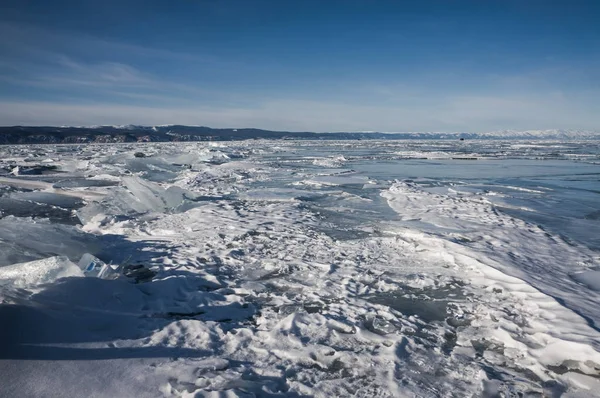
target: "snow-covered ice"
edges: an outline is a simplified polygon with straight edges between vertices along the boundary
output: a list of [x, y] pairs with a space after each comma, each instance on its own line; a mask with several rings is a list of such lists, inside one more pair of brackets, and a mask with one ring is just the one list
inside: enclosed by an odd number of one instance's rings
[[[523, 396], [574, 397], [596, 396], [600, 388], [600, 226], [599, 147], [588, 142], [426, 141], [344, 142], [278, 141], [239, 142], [0, 147], [0, 185], [0, 396], [191, 397], [233, 396], [494, 397]], [[118, 278], [85, 277], [86, 266], [95, 262], [120, 274]], [[56, 168], [33, 174], [13, 173], [16, 167], [33, 166], [48, 158]], [[32, 160], [31, 153], [45, 153]]]

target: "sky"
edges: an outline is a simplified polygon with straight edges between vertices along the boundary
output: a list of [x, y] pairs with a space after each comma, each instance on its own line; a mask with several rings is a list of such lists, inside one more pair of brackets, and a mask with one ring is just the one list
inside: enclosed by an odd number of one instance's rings
[[218, 127], [248, 127], [293, 131], [446, 131], [479, 132], [512, 129], [581, 129], [600, 132], [600, 1], [564, 0], [407, 1], [365, 0], [71, 0], [1, 0], [0, 5], [0, 125], [65, 125], [182, 124]]

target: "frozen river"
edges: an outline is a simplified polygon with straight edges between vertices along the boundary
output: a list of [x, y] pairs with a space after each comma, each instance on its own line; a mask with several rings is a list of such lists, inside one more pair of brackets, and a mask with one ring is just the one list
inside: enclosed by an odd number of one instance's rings
[[[587, 397], [600, 392], [600, 141], [565, 142], [525, 141], [255, 141], [236, 142], [0, 147], [0, 377], [0, 396], [234, 396], [495, 397], [510, 396]], [[111, 277], [87, 276], [78, 264], [86, 252], [112, 267]]]

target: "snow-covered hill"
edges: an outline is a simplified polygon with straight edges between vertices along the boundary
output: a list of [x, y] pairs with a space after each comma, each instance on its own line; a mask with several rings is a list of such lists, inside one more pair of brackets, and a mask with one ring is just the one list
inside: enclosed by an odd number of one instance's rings
[[[546, 130], [502, 130], [486, 132], [392, 132], [385, 132], [390, 137], [421, 139], [456, 139], [460, 138], [479, 139], [553, 139], [568, 140], [591, 139], [596, 139], [600, 138], [600, 132], [596, 131], [582, 130], [570, 130], [548, 129]], [[370, 134], [379, 134], [376, 132], [364, 132]]]
[[584, 130], [572, 130], [551, 129], [547, 130], [527, 130], [523, 131], [511, 130], [503, 130], [486, 133], [482, 135], [488, 136], [492, 136], [500, 138], [508, 138], [521, 137], [535, 139], [582, 139], [599, 138], [600, 136], [599, 132], [596, 132]]
[[134, 125], [125, 125], [121, 126], [58, 127], [46, 126], [24, 126], [0, 127], [0, 144], [79, 143], [102, 142], [147, 142], [190, 141], [224, 141], [254, 139], [346, 140], [367, 139], [385, 140], [390, 139], [535, 139], [558, 140], [577, 140], [600, 139], [600, 132], [577, 130], [531, 130], [523, 131], [507, 130], [488, 132], [380, 132], [373, 131], [365, 132], [293, 132], [264, 130], [251, 128], [222, 128], [218, 129], [201, 126], [169, 125], [146, 126]]

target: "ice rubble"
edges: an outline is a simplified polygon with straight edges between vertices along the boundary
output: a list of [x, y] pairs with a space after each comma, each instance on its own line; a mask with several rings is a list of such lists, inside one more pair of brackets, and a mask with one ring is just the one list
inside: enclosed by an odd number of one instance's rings
[[[142, 150], [152, 156], [131, 161], [134, 148], [127, 148], [89, 162], [94, 174], [122, 180], [121, 186], [108, 188], [105, 198], [78, 211], [88, 235], [75, 228], [7, 217], [0, 220], [0, 244], [18, 242], [20, 257], [32, 260], [58, 249], [76, 261], [93, 246], [109, 242], [95, 239], [121, 236], [121, 259], [146, 255], [156, 273], [149, 283], [93, 278], [62, 278], [40, 290], [25, 286], [11, 307], [0, 307], [0, 323], [12, 318], [25, 331], [23, 336], [8, 336], [14, 344], [0, 359], [0, 371], [18, 382], [0, 386], [0, 392], [40, 395], [59, 391], [62, 395], [147, 396], [428, 396], [531, 395], [564, 396], [597, 392], [598, 363], [598, 333], [581, 318], [546, 293], [559, 293], [560, 261], [591, 260], [576, 249], [566, 247], [527, 224], [496, 214], [485, 198], [427, 193], [409, 184], [398, 183], [383, 194], [405, 222], [386, 222], [357, 239], [342, 239], [322, 231], [326, 217], [299, 199], [303, 181], [318, 183], [323, 194], [343, 201], [345, 206], [373, 204], [374, 198], [363, 200], [341, 188], [359, 190], [372, 183], [357, 175], [342, 176], [312, 169], [291, 172], [256, 161], [206, 162], [216, 148], [187, 147], [165, 146], [158, 157], [151, 144]], [[595, 275], [582, 266], [582, 275], [568, 278], [565, 300], [593, 317], [593, 289], [588, 297], [577, 297], [573, 291]], [[254, 153], [297, 150], [263, 143]], [[541, 269], [544, 261], [548, 278], [535, 278], [535, 271]], [[515, 273], [515, 258], [531, 266]], [[278, 182], [265, 190], [252, 184]], [[123, 173], [130, 165], [137, 175]], [[190, 169], [171, 164], [196, 164]], [[219, 153], [233, 152], [221, 145]], [[160, 249], [147, 243], [160, 242]]]
[[[404, 220], [431, 226], [432, 230], [450, 240], [417, 235], [419, 244], [430, 253], [437, 251], [452, 253], [449, 259], [453, 264], [461, 264], [472, 284], [497, 296], [511, 297], [511, 309], [501, 308], [492, 318], [495, 324], [477, 326], [475, 335], [486, 336], [486, 347], [496, 344], [519, 365], [534, 372], [543, 380], [547, 375], [547, 368], [564, 367], [564, 372], [574, 371], [597, 376], [600, 365], [597, 304], [599, 300], [594, 283], [595, 271], [585, 271], [572, 277], [592, 288], [582, 295], [582, 286], [572, 283], [568, 275], [569, 269], [562, 265], [567, 261], [585, 263], [593, 260], [593, 254], [582, 248], [559, 242], [536, 227], [497, 213], [487, 201], [479, 197], [464, 198], [426, 192], [408, 183], [396, 183], [384, 195]], [[468, 342], [458, 338], [459, 352], [468, 355]], [[564, 307], [565, 303], [576, 310], [582, 317]], [[496, 300], [489, 300], [488, 307], [493, 310]], [[460, 243], [451, 242], [458, 236]], [[492, 364], [496, 359], [490, 356]], [[406, 237], [407, 232], [399, 232]], [[531, 359], [539, 361], [536, 365]]]
[[121, 275], [123, 266], [116, 264], [107, 264], [89, 253], [85, 253], [79, 261], [77, 265], [82, 271], [85, 276], [92, 277], [97, 277], [103, 279], [118, 279]]
[[86, 234], [79, 229], [70, 225], [54, 224], [46, 220], [34, 220], [30, 218], [24, 218], [10, 216], [0, 219], [0, 267], [7, 265], [41, 259], [56, 255], [65, 256], [74, 261], [78, 261], [85, 252], [97, 253], [102, 252], [105, 242], [100, 241], [92, 235]]
[[187, 198], [194, 197], [191, 194], [186, 197], [186, 191], [179, 187], [175, 186], [164, 188], [159, 184], [148, 181], [136, 176], [130, 176], [126, 177], [122, 177], [122, 186], [112, 190], [106, 198], [100, 202], [93, 202], [77, 211], [77, 215], [83, 224], [87, 224], [94, 219], [99, 220], [103, 220], [109, 216], [131, 216], [156, 212], [161, 213], [169, 211], [178, 211], [185, 203]]
[[[600, 313], [596, 310], [600, 297], [597, 290], [587, 289], [573, 280], [569, 275], [577, 264], [593, 264], [595, 260], [594, 253], [581, 246], [575, 247], [571, 244], [549, 234], [539, 227], [500, 213], [493, 206], [483, 195], [462, 196], [454, 194], [431, 193], [418, 188], [414, 183], [398, 182], [382, 194], [403, 219], [405, 225], [417, 227], [458, 242], [476, 251], [477, 260], [491, 264], [505, 274], [521, 279], [545, 294], [560, 301], [583, 315], [598, 329], [600, 322]], [[572, 264], [571, 268], [564, 265]]]
[[[0, 286], [4, 289], [4, 293], [14, 289], [28, 289], [33, 291], [43, 289], [45, 285], [55, 282], [61, 278], [74, 277], [90, 277], [108, 280], [114, 280], [127, 277], [136, 282], [151, 280], [155, 273], [142, 266], [133, 267], [129, 264], [108, 264], [89, 253], [85, 253], [76, 264], [64, 256], [55, 256], [27, 262], [8, 265], [0, 268]], [[2, 294], [0, 289], [0, 299]]]
[[80, 268], [66, 257], [62, 256], [58, 256], [24, 263], [16, 264], [0, 267], [0, 286], [9, 286], [13, 288], [30, 288], [39, 285], [53, 282], [60, 278], [83, 276], [83, 273]]
[[[428, 333], [429, 344], [452, 347], [457, 354], [476, 363], [480, 354], [494, 367], [499, 367], [504, 356], [494, 357], [501, 351], [514, 361], [517, 371], [504, 382], [518, 376], [520, 369], [532, 369], [540, 381], [539, 391], [552, 391], [546, 368], [550, 366], [569, 366], [564, 377], [570, 376], [569, 369], [585, 373], [595, 370], [584, 364], [598, 362], [597, 353], [589, 347], [596, 334], [578, 317], [518, 279], [509, 277], [474, 260], [472, 253], [455, 244], [424, 235], [403, 233], [394, 238], [372, 239], [359, 245], [336, 242], [288, 224], [288, 220], [302, 220], [302, 226], [315, 225], [316, 220], [286, 202], [267, 202], [250, 208], [206, 206], [152, 221], [147, 231], [173, 231], [167, 235], [176, 242], [188, 242], [185, 250], [191, 253], [210, 253], [210, 257], [203, 257], [201, 262], [209, 267], [217, 266], [221, 275], [242, 273], [244, 279], [253, 281], [229, 291], [230, 295], [254, 296], [254, 300], [265, 300], [260, 316], [254, 319], [259, 327], [258, 331], [248, 326], [233, 335], [226, 333], [222, 337], [231, 347], [220, 354], [219, 358], [258, 361], [267, 367], [279, 362], [295, 369], [298, 362], [347, 375], [340, 384], [320, 382], [320, 387], [340, 392], [343, 385], [352, 385], [353, 372], [348, 364], [364, 361], [382, 371], [372, 373], [374, 393], [385, 395], [384, 391], [402, 395], [395, 385], [387, 383], [385, 369], [394, 364], [407, 372], [431, 372], [415, 364], [424, 353], [420, 334]], [[449, 269], [447, 276], [437, 275], [442, 281], [458, 269], [467, 273], [473, 284], [472, 294], [477, 293], [476, 305], [460, 301], [452, 319], [453, 329], [426, 326], [419, 318], [406, 318], [382, 305], [370, 305], [355, 297], [381, 291], [395, 291], [411, 272], [437, 271]], [[462, 371], [448, 375], [461, 391], [470, 391], [468, 379], [478, 373], [464, 363], [452, 365], [452, 359], [440, 357], [431, 365], [439, 371], [458, 365]], [[235, 381], [242, 370], [230, 365], [220, 373], [209, 373], [207, 377], [217, 377], [220, 381], [209, 388], [236, 390], [239, 386]], [[206, 391], [208, 378], [190, 376], [191, 391]], [[371, 342], [382, 344], [379, 349], [351, 355], [354, 348]], [[186, 377], [180, 376], [176, 383], [170, 381], [167, 390], [174, 394], [186, 385]], [[553, 314], [561, 330], [538, 329]], [[328, 357], [317, 347], [333, 347], [342, 344], [352, 351], [345, 353], [335, 348]], [[296, 381], [288, 380], [287, 385], [309, 394], [315, 391], [304, 387]], [[409, 389], [416, 382], [436, 385], [424, 376], [406, 382]], [[407, 362], [397, 363], [396, 350], [407, 351]], [[518, 315], [533, 326], [515, 329]], [[569, 341], [556, 337], [575, 333], [580, 337]], [[530, 383], [510, 388], [533, 391]], [[352, 259], [361, 256], [364, 266], [356, 265]], [[491, 293], [492, 300], [486, 309], [481, 307]], [[250, 346], [255, 353], [243, 351], [240, 344]], [[505, 306], [515, 307], [515, 313], [504, 313]], [[170, 313], [199, 314], [191, 309]], [[177, 325], [189, 331], [193, 323]], [[215, 225], [214, 230], [206, 231], [204, 224]], [[185, 369], [187, 365], [179, 362], [176, 369]], [[353, 374], [364, 374], [362, 367]], [[377, 355], [381, 359], [374, 362], [372, 355]], [[252, 219], [251, 230], [245, 225]], [[184, 339], [178, 346], [187, 347]], [[228, 224], [218, 223], [226, 218]], [[480, 340], [482, 335], [491, 340]]]

